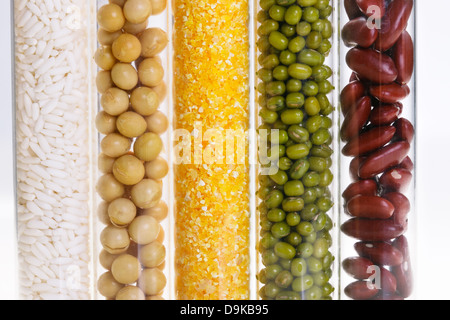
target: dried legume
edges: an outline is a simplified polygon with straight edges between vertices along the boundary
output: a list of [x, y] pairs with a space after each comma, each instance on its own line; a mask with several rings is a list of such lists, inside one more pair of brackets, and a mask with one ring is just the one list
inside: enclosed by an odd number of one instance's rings
[[[333, 179], [331, 169], [331, 115], [333, 108], [327, 96], [334, 88], [327, 79], [331, 77], [333, 71], [323, 63], [331, 48], [330, 39], [332, 35], [331, 24], [328, 18], [332, 12], [329, 0], [312, 1], [260, 0], [258, 36], [259, 60], [261, 68], [258, 72], [259, 81], [261, 129], [279, 129], [278, 138], [270, 137], [268, 157], [276, 166], [277, 172], [266, 176], [260, 176], [260, 187], [258, 195], [262, 201], [259, 207], [261, 234], [259, 245], [263, 267], [257, 279], [263, 284], [259, 292], [261, 299], [297, 300], [306, 299], [330, 299], [334, 289], [330, 283], [332, 260], [330, 231], [332, 224], [326, 222], [331, 220], [327, 213], [333, 205], [329, 189]], [[278, 150], [279, 159], [275, 159]]]

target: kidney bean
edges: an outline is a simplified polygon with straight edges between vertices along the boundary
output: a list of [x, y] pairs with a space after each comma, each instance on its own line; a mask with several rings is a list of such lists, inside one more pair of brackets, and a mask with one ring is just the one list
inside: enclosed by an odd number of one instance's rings
[[358, 195], [374, 196], [377, 194], [378, 186], [375, 180], [369, 179], [365, 180], [360, 180], [353, 183], [349, 185], [343, 193], [342, 196], [344, 198], [345, 202], [347, 202], [354, 197]]
[[343, 122], [341, 129], [341, 140], [346, 141], [358, 135], [361, 130], [366, 122], [370, 114], [371, 108], [371, 100], [369, 96], [364, 96], [357, 101], [348, 112]]
[[383, 125], [389, 125], [391, 124], [398, 119], [398, 117], [400, 114], [400, 109], [397, 105], [401, 103], [397, 103], [395, 104], [382, 104], [372, 109], [371, 113], [369, 117], [369, 121], [374, 125], [382, 126]]
[[372, 196], [358, 195], [349, 200], [347, 204], [347, 208], [348, 214], [354, 217], [373, 219], [389, 219], [393, 214], [395, 209], [393, 205], [387, 200], [381, 197], [377, 196]]
[[381, 266], [380, 271], [380, 283], [381, 291], [384, 293], [392, 294], [396, 292], [397, 286], [397, 281], [394, 275], [387, 269]]
[[[384, 16], [385, 12], [385, 5], [384, 0], [356, 0], [357, 5], [364, 14], [369, 17], [372, 16], [373, 18], [378, 19]], [[375, 6], [378, 8], [377, 12], [373, 12], [373, 8], [370, 7]]]
[[342, 91], [340, 96], [341, 106], [342, 112], [345, 116], [352, 107], [353, 105], [357, 103], [358, 100], [364, 96], [366, 89], [364, 85], [361, 81], [353, 81], [344, 87]]
[[351, 69], [364, 79], [379, 84], [388, 84], [394, 82], [399, 74], [392, 58], [385, 54], [376, 51], [372, 49], [353, 48], [346, 54], [346, 62], [350, 69]]
[[409, 156], [407, 156], [399, 165], [398, 167], [401, 168], [403, 168], [410, 171], [414, 170], [414, 164]]
[[376, 85], [370, 86], [369, 91], [371, 95], [380, 101], [386, 103], [395, 103], [400, 101], [406, 98], [410, 93], [410, 88], [406, 85], [402, 85], [395, 83], [390, 83], [392, 84]]
[[401, 118], [396, 121], [394, 125], [395, 125], [396, 131], [395, 138], [399, 140], [404, 140], [408, 142], [409, 143], [411, 143], [414, 137], [415, 131], [414, 127], [410, 121], [404, 118]]
[[398, 141], [390, 144], [369, 155], [365, 161], [361, 165], [359, 169], [359, 177], [363, 179], [367, 179], [372, 178], [377, 175], [383, 172], [389, 168], [398, 165], [407, 155], [410, 149], [410, 144], [405, 141]]
[[412, 179], [412, 175], [410, 171], [406, 169], [400, 168], [392, 168], [382, 174], [379, 180], [380, 185], [382, 186], [384, 190], [389, 191], [405, 192], [407, 189]]
[[349, 166], [349, 173], [352, 180], [353, 181], [357, 181], [360, 179], [358, 173], [359, 175], [359, 168], [364, 161], [365, 161], [366, 157], [356, 157], [352, 159]]
[[414, 69], [414, 46], [413, 41], [409, 33], [405, 29], [397, 41], [393, 49], [392, 53], [392, 57], [397, 68], [398, 72], [398, 76], [396, 81], [401, 84], [407, 84], [411, 80]]
[[396, 224], [390, 219], [385, 220], [379, 219], [371, 219], [353, 218], [348, 220], [340, 226], [343, 233], [351, 237], [358, 239], [362, 241], [385, 241], [396, 238], [403, 234], [406, 230], [406, 227]]
[[375, 28], [368, 28], [366, 17], [359, 17], [349, 21], [342, 29], [341, 34], [342, 39], [344, 43], [347, 47], [359, 46], [364, 48], [368, 48], [374, 43], [377, 38], [378, 34], [378, 30]]
[[392, 268], [392, 272], [396, 278], [397, 282], [397, 290], [400, 295], [405, 298], [409, 297], [412, 293], [413, 287], [413, 272], [411, 268], [411, 261], [409, 251], [409, 246], [406, 237], [402, 236], [393, 241], [393, 246], [402, 252], [404, 259], [403, 263], [400, 265]]
[[395, 209], [392, 218], [394, 222], [394, 223], [398, 224], [402, 226], [406, 226], [408, 220], [407, 216], [410, 211], [410, 202], [408, 198], [404, 195], [402, 193], [396, 192], [390, 192], [385, 194], [382, 196], [393, 204]]
[[395, 293], [390, 293], [380, 292], [377, 296], [372, 299], [373, 300], [387, 300], [385, 301], [392, 300], [404, 300], [404, 298], [399, 295]]
[[349, 284], [344, 290], [345, 294], [352, 299], [357, 300], [368, 300], [374, 297], [378, 294], [379, 290], [373, 285], [370, 282], [366, 281], [356, 281], [354, 282]]
[[354, 245], [355, 249], [360, 256], [369, 259], [378, 265], [395, 266], [400, 265], [403, 261], [403, 256], [400, 250], [385, 242], [359, 242]]
[[357, 156], [362, 155], [380, 148], [388, 143], [394, 136], [396, 131], [395, 127], [389, 126], [384, 126], [382, 127], [374, 127], [354, 138], [347, 143], [342, 149], [342, 153], [347, 156]]
[[372, 273], [369, 268], [373, 266], [374, 264], [372, 261], [366, 258], [362, 257], [349, 257], [351, 258], [346, 258], [342, 263], [343, 269], [352, 277], [359, 280], [364, 280], [369, 278], [372, 274]]
[[344, 4], [345, 10], [350, 20], [351, 20], [357, 17], [362, 16], [362, 13], [357, 5], [356, 0], [344, 0]]
[[380, 27], [378, 38], [375, 43], [375, 48], [381, 51], [385, 51], [391, 48], [396, 42], [406, 27], [413, 8], [413, 0], [394, 0], [387, 6], [386, 13], [381, 22], [381, 29]]

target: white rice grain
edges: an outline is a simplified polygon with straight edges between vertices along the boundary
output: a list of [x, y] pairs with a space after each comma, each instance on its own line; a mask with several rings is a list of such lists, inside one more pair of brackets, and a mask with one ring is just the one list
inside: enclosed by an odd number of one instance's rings
[[89, 156], [90, 146], [88, 121], [89, 117], [89, 81], [86, 77], [91, 55], [86, 53], [87, 34], [85, 29], [73, 30], [67, 20], [72, 18], [67, 8], [77, 6], [85, 17], [92, 10], [93, 2], [84, 0], [16, 0], [14, 4], [15, 28], [16, 111], [17, 171], [16, 175], [18, 183], [17, 224], [20, 276], [20, 292], [23, 299], [78, 299], [89, 298], [88, 280], [82, 279], [79, 286], [72, 290], [67, 289], [68, 274], [65, 270], [69, 266], [78, 266], [81, 275], [89, 275], [89, 236], [89, 193], [91, 189], [87, 181], [89, 176]]

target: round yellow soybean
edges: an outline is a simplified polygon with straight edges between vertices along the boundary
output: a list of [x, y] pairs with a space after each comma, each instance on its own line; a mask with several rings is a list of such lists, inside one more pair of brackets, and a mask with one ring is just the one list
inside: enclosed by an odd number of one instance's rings
[[100, 101], [104, 111], [113, 116], [117, 116], [128, 110], [129, 106], [129, 97], [126, 91], [118, 88], [108, 88], [102, 96]]
[[132, 108], [138, 113], [143, 116], [149, 116], [155, 113], [159, 106], [160, 102], [158, 95], [153, 89], [146, 87], [138, 87], [131, 93], [130, 100]]
[[121, 62], [130, 63], [138, 59], [141, 53], [141, 44], [138, 38], [131, 34], [122, 34], [113, 42], [112, 47], [112, 52], [115, 58]]
[[151, 132], [147, 132], [141, 136], [135, 141], [134, 148], [134, 154], [140, 159], [144, 161], [152, 161], [158, 157], [161, 152], [163, 147], [163, 143], [159, 135]]
[[147, 127], [148, 131], [160, 135], [166, 132], [169, 126], [169, 122], [167, 116], [165, 115], [160, 111], [156, 111], [155, 113], [148, 117], [146, 117]]
[[125, 17], [129, 22], [137, 24], [137, 23], [141, 23], [147, 20], [152, 13], [152, 8], [150, 0], [128, 0], [123, 7], [123, 12]]
[[130, 244], [130, 237], [126, 229], [110, 225], [103, 229], [100, 235], [100, 240], [103, 247], [108, 253], [113, 254], [121, 254], [127, 251]]
[[125, 191], [124, 185], [115, 178], [113, 174], [106, 174], [98, 179], [96, 188], [97, 192], [102, 199], [108, 202], [110, 202], [118, 198], [122, 197]]
[[125, 284], [131, 284], [137, 281], [140, 275], [141, 267], [139, 260], [135, 257], [131, 255], [127, 254], [122, 254], [115, 259], [112, 264], [111, 269], [112, 274], [115, 280], [120, 283]]
[[160, 226], [157, 220], [150, 216], [143, 215], [137, 217], [132, 221], [128, 227], [128, 231], [130, 236], [133, 241], [140, 245], [146, 245], [156, 240], [160, 231]]
[[118, 133], [111, 133], [104, 137], [101, 142], [101, 146], [102, 152], [106, 155], [110, 157], [115, 158], [119, 157], [125, 154], [130, 150], [131, 144], [131, 140]]
[[159, 295], [165, 287], [167, 282], [166, 278], [163, 272], [157, 268], [151, 268], [147, 269], [144, 269], [141, 274], [138, 281], [138, 285], [143, 291], [147, 295], [152, 296]]
[[133, 301], [146, 300], [146, 298], [144, 292], [139, 288], [135, 286], [125, 286], [118, 292], [115, 298], [115, 300], [128, 301], [126, 300]]
[[112, 116], [104, 111], [100, 111], [96, 116], [95, 122], [97, 130], [102, 134], [107, 135], [116, 131], [116, 122], [117, 118], [114, 116]]
[[133, 220], [136, 217], [137, 209], [133, 202], [131, 200], [124, 198], [118, 198], [111, 202], [108, 207], [108, 215], [111, 221], [115, 226], [122, 227], [129, 225]]
[[99, 68], [100, 68], [107, 71], [111, 70], [117, 61], [112, 52], [112, 50], [111, 46], [100, 46], [97, 50], [95, 54], [94, 59]]
[[103, 296], [108, 299], [114, 299], [118, 292], [122, 289], [124, 285], [116, 281], [110, 271], [103, 273], [99, 278], [97, 282], [97, 286], [99, 293]]
[[144, 31], [139, 35], [139, 39], [141, 42], [142, 49], [141, 54], [142, 57], [147, 58], [153, 57], [161, 53], [165, 49], [167, 45], [169, 40], [166, 32], [159, 28], [149, 28]]
[[146, 176], [151, 179], [158, 180], [163, 179], [168, 174], [169, 170], [169, 166], [166, 160], [161, 157], [159, 157], [154, 160], [146, 163], [145, 166]]
[[145, 168], [141, 160], [132, 155], [123, 155], [114, 162], [113, 168], [113, 172], [114, 176], [117, 180], [125, 185], [134, 185], [140, 182], [144, 178], [145, 174]]
[[117, 119], [116, 124], [118, 130], [123, 136], [131, 138], [137, 137], [142, 135], [146, 131], [147, 127], [147, 123], [145, 119], [139, 114], [135, 112], [130, 111], [122, 113]]
[[164, 70], [161, 64], [160, 59], [154, 58], [147, 58], [142, 61], [139, 65], [138, 70], [139, 79], [143, 85], [150, 87], [155, 87], [159, 85], [163, 81], [164, 75]]
[[100, 27], [105, 30], [109, 32], [115, 32], [119, 30], [124, 26], [125, 22], [125, 17], [123, 13], [122, 9], [119, 5], [112, 3], [103, 6], [98, 10], [97, 15], [97, 20]]
[[131, 64], [127, 63], [116, 63], [111, 70], [111, 79], [115, 85], [121, 89], [126, 90], [131, 90], [137, 86], [138, 80], [138, 75], [136, 70]]
[[110, 71], [102, 70], [97, 74], [96, 80], [96, 84], [97, 90], [100, 94], [104, 94], [109, 88], [114, 87], [114, 83], [112, 80]]

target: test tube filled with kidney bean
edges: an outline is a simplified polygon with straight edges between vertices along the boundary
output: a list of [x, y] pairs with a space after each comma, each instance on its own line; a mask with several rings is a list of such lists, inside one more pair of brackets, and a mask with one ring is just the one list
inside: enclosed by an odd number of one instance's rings
[[341, 114], [340, 129], [341, 153], [341, 225], [342, 237], [341, 241], [342, 289], [342, 298], [358, 300], [402, 300], [413, 297], [414, 247], [414, 224], [415, 129], [414, 32], [415, 22], [414, 18], [415, 6], [414, 0], [343, 0], [341, 10], [341, 75], [340, 108]]

